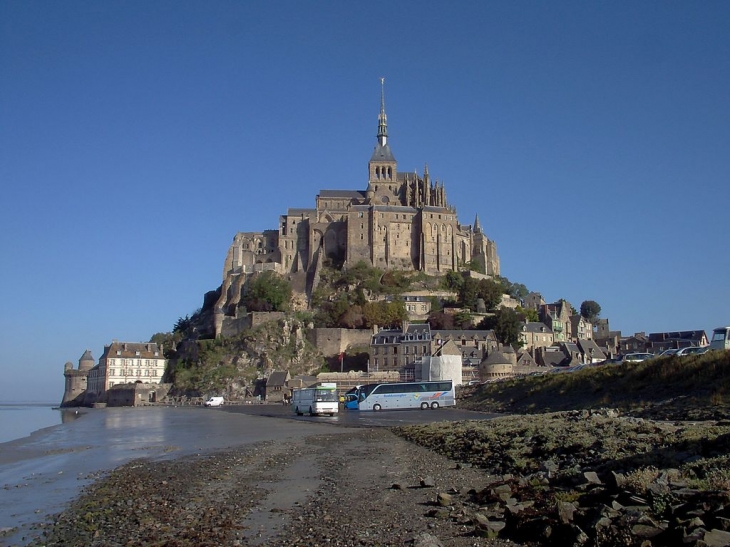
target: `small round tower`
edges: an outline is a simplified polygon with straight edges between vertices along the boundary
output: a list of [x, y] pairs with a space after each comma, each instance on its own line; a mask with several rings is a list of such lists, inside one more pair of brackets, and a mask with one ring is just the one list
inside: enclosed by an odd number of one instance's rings
[[74, 369], [71, 362], [65, 363], [64, 368], [65, 385], [63, 398], [60, 407], [77, 406], [81, 405], [87, 386], [87, 378], [90, 370], [94, 365], [94, 360], [90, 350], [86, 350], [79, 360], [79, 365], [78, 369]]
[[484, 382], [492, 380], [511, 377], [514, 375], [514, 367], [510, 358], [500, 351], [493, 351], [480, 363], [479, 370], [480, 381]]

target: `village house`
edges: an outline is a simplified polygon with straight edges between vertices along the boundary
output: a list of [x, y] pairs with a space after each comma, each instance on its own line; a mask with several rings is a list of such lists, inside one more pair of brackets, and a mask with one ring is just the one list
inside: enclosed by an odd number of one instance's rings
[[709, 340], [704, 330], [694, 330], [690, 331], [681, 331], [654, 333], [650, 333], [647, 340], [647, 349], [654, 353], [659, 353], [667, 349], [680, 349], [684, 347], [695, 346], [705, 346], [709, 345]]
[[160, 384], [164, 375], [166, 363], [161, 346], [153, 342], [141, 343], [134, 343], [114, 341], [104, 347], [104, 351], [97, 364], [88, 370], [86, 390], [83, 397], [83, 404], [88, 405], [107, 402], [107, 391], [116, 385], [133, 383], [152, 384]]
[[522, 350], [530, 352], [532, 354], [536, 348], [547, 347], [553, 345], [554, 341], [554, 336], [552, 331], [542, 322], [527, 322], [522, 324], [521, 331], [519, 335], [519, 340]]

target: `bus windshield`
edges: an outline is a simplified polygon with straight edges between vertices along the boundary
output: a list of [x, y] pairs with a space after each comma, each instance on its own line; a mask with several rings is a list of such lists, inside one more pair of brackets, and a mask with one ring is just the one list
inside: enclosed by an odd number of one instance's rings
[[338, 400], [336, 390], [330, 389], [317, 389], [314, 396], [314, 400], [317, 402], [337, 402]]

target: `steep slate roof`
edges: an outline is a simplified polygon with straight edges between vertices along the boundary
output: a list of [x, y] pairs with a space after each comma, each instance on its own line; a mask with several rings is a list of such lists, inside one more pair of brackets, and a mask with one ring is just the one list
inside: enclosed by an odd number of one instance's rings
[[410, 324], [405, 333], [401, 330], [395, 329], [382, 330], [372, 336], [372, 344], [396, 344], [405, 341], [414, 341], [418, 340], [431, 341], [431, 332], [429, 324]]
[[547, 366], [555, 367], [558, 366], [566, 366], [573, 362], [571, 358], [566, 356], [562, 351], [546, 351], [542, 353], [542, 359], [546, 367]]
[[388, 144], [383, 145], [377, 144], [371, 157], [370, 161], [381, 162], [385, 161], [392, 162], [396, 161], [392, 152]]
[[268, 387], [284, 387], [289, 376], [289, 371], [275, 371], [270, 374], [267, 380], [266, 385]]
[[564, 345], [567, 351], [568, 351], [572, 354], [577, 353], [581, 353], [580, 349], [575, 343], [571, 342], [565, 342]]
[[529, 352], [525, 351], [518, 355], [517, 364], [523, 366], [537, 366], [536, 362]]
[[144, 359], [155, 358], [163, 358], [162, 351], [158, 344], [150, 342], [144, 343], [136, 343], [120, 342], [114, 341], [111, 345], [105, 346], [102, 360], [108, 357], [135, 358], [140, 358]]
[[443, 339], [450, 337], [455, 340], [464, 338], [470, 340], [474, 339], [476, 337], [481, 340], [494, 339], [494, 335], [492, 330], [463, 330], [433, 330], [431, 334], [435, 337], [438, 336]]
[[485, 365], [504, 364], [511, 364], [511, 360], [507, 357], [502, 352], [498, 351], [492, 351], [481, 363]]
[[524, 324], [523, 329], [524, 332], [539, 333], [545, 333], [552, 334], [552, 330], [546, 325], [542, 322], [528, 322]]
[[583, 339], [579, 339], [578, 344], [585, 355], [589, 355], [592, 359], [605, 360], [607, 357], [598, 345], [592, 340]]
[[672, 340], [687, 340], [700, 341], [705, 335], [704, 330], [698, 330], [694, 331], [682, 331], [672, 332], [654, 333], [650, 333], [648, 339], [653, 342]]
[[458, 347], [453, 341], [449, 340], [444, 344], [434, 351], [434, 356], [445, 355], [461, 355], [461, 351]]

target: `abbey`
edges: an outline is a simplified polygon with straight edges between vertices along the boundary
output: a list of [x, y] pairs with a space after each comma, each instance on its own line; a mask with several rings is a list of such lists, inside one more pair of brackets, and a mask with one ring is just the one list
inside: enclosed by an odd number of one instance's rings
[[499, 276], [500, 266], [495, 243], [484, 235], [477, 216], [473, 225], [460, 225], [455, 207], [448, 205], [444, 184], [432, 181], [426, 166], [423, 174], [400, 172], [389, 142], [384, 96], [381, 79], [381, 96], [376, 145], [369, 162], [367, 188], [363, 190], [320, 190], [314, 209], [290, 209], [280, 217], [278, 229], [259, 232], [237, 233], [227, 255], [224, 268], [224, 290], [231, 287], [232, 276], [266, 270], [274, 270], [293, 279], [303, 273], [309, 289], [323, 260], [329, 259], [346, 267], [362, 261], [379, 268], [420, 271], [437, 275], [469, 266], [484, 274]]

